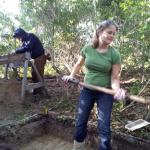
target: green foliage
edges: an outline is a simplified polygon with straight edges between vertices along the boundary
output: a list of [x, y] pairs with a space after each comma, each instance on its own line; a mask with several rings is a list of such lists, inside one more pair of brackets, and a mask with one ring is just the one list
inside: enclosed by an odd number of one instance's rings
[[134, 95], [138, 95], [139, 92], [141, 88], [141, 83], [139, 82], [135, 82], [130, 88], [130, 93], [132, 93]]
[[0, 55], [4, 54], [8, 54], [7, 53], [12, 51], [14, 49], [15, 45], [15, 43], [13, 39], [12, 38], [13, 27], [13, 23], [11, 19], [8, 15], [1, 12], [0, 13], [0, 21], [1, 19], [0, 24]]
[[124, 107], [124, 103], [122, 102], [116, 101], [113, 106], [113, 110], [118, 112], [120, 110]]
[[4, 69], [2, 65], [0, 65], [0, 78], [4, 78]]
[[[96, 25], [102, 20], [110, 18], [115, 20], [119, 25], [120, 30], [118, 34], [117, 39], [115, 43], [115, 47], [121, 52], [123, 63], [124, 69], [131, 68], [144, 70], [149, 69], [150, 65], [150, 46], [149, 42], [150, 38], [150, 15], [149, 17], [150, 9], [150, 2], [147, 0], [87, 0], [40, 0], [36, 1], [32, 0], [20, 0], [20, 4], [21, 10], [20, 16], [16, 18], [20, 23], [21, 27], [28, 31], [33, 32], [39, 36], [43, 43], [45, 48], [51, 53], [53, 62], [60, 61], [63, 57], [60, 55], [61, 51], [66, 51], [67, 54], [74, 55], [71, 48], [76, 46], [81, 45], [88, 41], [89, 37], [91, 37]], [[1, 20], [0, 23], [0, 32], [2, 36], [5, 28], [10, 32], [1, 37], [0, 50], [1, 48], [0, 54], [7, 53], [15, 49], [16, 46], [14, 41], [12, 38], [12, 33], [14, 29], [12, 20], [10, 19], [8, 15], [1, 12], [0, 15]], [[67, 61], [62, 63], [68, 63]]]
[[50, 64], [46, 64], [45, 68], [44, 73], [47, 77], [49, 75], [54, 76], [58, 74], [56, 72]]
[[139, 68], [143, 67], [143, 69], [148, 65], [145, 65], [145, 63], [148, 64], [149, 62], [150, 53], [149, 46], [149, 39], [150, 27], [148, 24], [150, 23], [149, 16], [150, 5], [148, 5], [149, 2], [145, 0], [137, 2], [138, 1], [132, 0], [126, 0], [120, 4], [120, 8], [123, 10], [122, 13], [122, 17], [124, 20], [122, 24], [121, 37], [122, 38], [121, 41], [121, 51], [126, 62], [124, 62], [128, 65], [130, 65], [129, 61], [126, 61], [129, 57], [132, 57], [132, 61], [137, 68]]

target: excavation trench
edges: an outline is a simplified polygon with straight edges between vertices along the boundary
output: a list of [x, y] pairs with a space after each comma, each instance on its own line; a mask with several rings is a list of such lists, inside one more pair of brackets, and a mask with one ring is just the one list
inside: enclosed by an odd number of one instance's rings
[[[75, 119], [71, 116], [75, 115], [65, 115], [60, 110], [59, 112], [55, 111], [49, 111], [47, 115], [43, 114], [43, 110], [39, 115], [40, 111], [39, 102], [32, 102], [32, 96], [28, 96], [25, 100], [26, 104], [23, 104], [24, 102], [20, 100], [21, 86], [20, 82], [12, 80], [13, 81], [4, 80], [0, 80], [0, 113], [0, 143], [3, 143], [7, 145], [11, 145], [14, 149], [23, 150], [71, 150], [73, 146], [73, 136]], [[147, 141], [143, 139], [134, 137], [123, 133], [112, 132], [112, 142], [113, 150], [149, 150], [150, 145], [150, 141]], [[88, 129], [88, 134], [86, 140], [86, 150], [97, 150], [99, 141], [97, 137], [98, 137], [97, 132], [96, 125], [90, 124], [89, 122]], [[53, 84], [51, 81], [51, 85], [50, 93], [52, 98], [51, 102], [60, 97], [59, 102], [62, 94], [60, 91], [62, 90], [61, 86], [56, 85], [56, 80]], [[54, 87], [58, 87], [57, 93]], [[56, 98], [56, 93], [59, 94]]]
[[[20, 150], [42, 150], [40, 149], [47, 150], [71, 150], [73, 145], [73, 140], [72, 138], [74, 126], [74, 118], [72, 118], [68, 116], [64, 116], [54, 112], [49, 112], [49, 115], [34, 115], [27, 118], [17, 123], [4, 125], [0, 127], [0, 142], [13, 145], [16, 148]], [[117, 133], [113, 132], [112, 140], [113, 150], [148, 150], [150, 145], [150, 141], [146, 141], [142, 139], [126, 135], [121, 133]], [[98, 147], [98, 142], [96, 129], [94, 126], [90, 125], [88, 129], [89, 131], [86, 141], [86, 150], [96, 150]]]

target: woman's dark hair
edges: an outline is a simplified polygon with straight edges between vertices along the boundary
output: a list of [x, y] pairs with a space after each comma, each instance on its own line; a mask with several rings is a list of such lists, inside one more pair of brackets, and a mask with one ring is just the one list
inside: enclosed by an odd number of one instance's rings
[[94, 33], [92, 44], [93, 48], [97, 48], [99, 44], [99, 39], [98, 41], [99, 35], [100, 33], [107, 28], [112, 25], [114, 25], [115, 26], [117, 31], [118, 31], [118, 25], [112, 20], [106, 20], [102, 22], [101, 22], [96, 30], [95, 35]]

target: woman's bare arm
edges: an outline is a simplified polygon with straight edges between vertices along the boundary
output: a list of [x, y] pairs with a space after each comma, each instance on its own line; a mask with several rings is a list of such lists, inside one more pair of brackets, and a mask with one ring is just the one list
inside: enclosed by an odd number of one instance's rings
[[112, 89], [117, 90], [120, 88], [120, 78], [119, 74], [120, 74], [121, 65], [120, 64], [116, 64], [112, 66], [111, 80], [111, 85]]
[[75, 75], [79, 73], [80, 70], [83, 65], [85, 60], [83, 56], [79, 56], [79, 58], [72, 70], [70, 75], [71, 77], [75, 77]]

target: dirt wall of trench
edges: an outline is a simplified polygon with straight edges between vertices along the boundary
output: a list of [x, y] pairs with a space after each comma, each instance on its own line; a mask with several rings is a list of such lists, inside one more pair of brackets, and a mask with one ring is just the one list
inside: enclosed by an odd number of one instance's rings
[[[0, 127], [0, 143], [5, 143], [12, 144], [18, 146], [22, 144], [26, 144], [30, 141], [39, 136], [45, 135], [44, 134], [53, 136], [57, 138], [57, 137], [70, 142], [73, 142], [74, 122], [74, 118], [73, 118], [59, 114], [54, 112], [50, 112], [48, 116], [36, 116], [36, 118], [33, 117], [27, 121], [23, 120], [21, 123], [17, 124], [11, 124], [6, 126]], [[113, 150], [149, 150], [150, 142], [150, 141], [145, 141], [139, 138], [129, 136], [121, 133], [117, 133], [113, 132], [112, 135], [112, 142]], [[86, 145], [88, 145], [88, 147], [92, 147], [94, 150], [98, 148], [98, 137], [96, 128], [93, 126], [89, 125], [88, 130], [88, 135], [86, 141]]]
[[9, 116], [12, 112], [14, 113], [20, 110], [22, 106], [21, 105], [22, 101], [21, 100], [21, 82], [14, 80], [0, 79], [0, 111], [1, 109], [0, 120], [1, 120]]
[[[62, 114], [56, 113], [50, 113], [48, 117], [41, 118], [29, 121], [26, 123], [21, 123], [21, 126], [17, 123], [13, 123], [12, 121], [6, 126], [2, 126], [4, 125], [0, 124], [0, 143], [8, 143], [13, 144], [17, 146], [23, 143], [28, 143], [28, 141], [32, 140], [32, 139], [42, 135], [43, 134], [48, 134], [52, 135], [56, 137], [59, 137], [67, 141], [73, 142], [74, 122], [74, 118], [72, 118], [68, 116], [63, 116]], [[6, 119], [9, 115], [10, 114], [14, 113], [21, 112], [22, 108], [21, 91], [21, 83], [20, 81], [12, 80], [8, 80], [0, 79], [0, 108], [1, 112], [0, 117], [1, 122]], [[112, 140], [113, 150], [145, 150], [149, 150], [150, 145], [150, 141], [145, 141], [139, 138], [136, 138], [125, 134], [113, 132], [112, 135]], [[98, 145], [98, 138], [97, 131], [95, 126], [89, 125], [89, 130], [86, 142], [89, 146], [91, 146], [95, 149], [97, 149]]]

